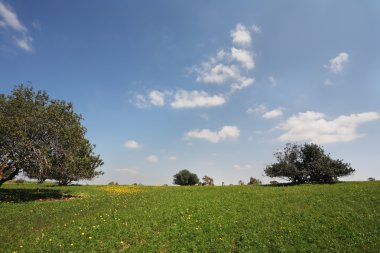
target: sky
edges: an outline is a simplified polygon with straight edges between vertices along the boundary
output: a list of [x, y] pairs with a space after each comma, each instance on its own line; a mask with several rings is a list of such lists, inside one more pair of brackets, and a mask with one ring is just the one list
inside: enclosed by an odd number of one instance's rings
[[87, 137], [95, 146], [105, 163], [100, 169], [106, 174], [87, 183], [104, 184], [113, 181], [122, 184], [140, 183], [150, 185], [172, 184], [174, 174], [183, 169], [196, 173], [200, 179], [205, 175], [212, 177], [216, 184], [237, 184], [240, 179], [248, 183], [250, 176], [260, 179], [265, 183], [274, 180], [264, 175], [264, 167], [276, 161], [272, 153], [285, 147], [286, 143], [318, 143], [335, 159], [342, 159], [352, 165], [356, 173], [341, 180], [365, 180], [369, 177], [380, 179], [380, 1], [332, 1], [328, 0], [312, 1], [222, 1], [218, 0], [202, 1], [168, 0], [158, 1], [136, 0], [126, 1], [118, 0], [108, 1], [92, 0], [74, 1], [42, 0], [38, 1], [0, 0], [0, 93], [10, 94], [15, 85], [22, 83], [33, 86], [37, 90], [46, 90], [51, 98], [73, 102], [75, 111], [83, 115], [83, 125], [88, 129]]

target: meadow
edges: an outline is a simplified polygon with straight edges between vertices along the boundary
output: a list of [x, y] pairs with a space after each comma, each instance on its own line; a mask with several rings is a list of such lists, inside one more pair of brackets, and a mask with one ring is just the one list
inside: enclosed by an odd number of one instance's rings
[[19, 184], [7, 183], [0, 188], [0, 211], [1, 215], [0, 252], [204, 252], [380, 252], [380, 182], [352, 182], [332, 184], [289, 186], [199, 186], [185, 187], [163, 186], [71, 186], [61, 187], [48, 184], [38, 185], [30, 183]]

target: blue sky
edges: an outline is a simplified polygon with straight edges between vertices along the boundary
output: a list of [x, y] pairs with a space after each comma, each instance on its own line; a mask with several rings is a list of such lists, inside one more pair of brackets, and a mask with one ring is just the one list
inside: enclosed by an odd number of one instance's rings
[[173, 175], [181, 169], [188, 169], [198, 174], [200, 178], [206, 175], [213, 177], [216, 183], [236, 184], [240, 179], [246, 182], [253, 176], [267, 182], [271, 180], [263, 175], [265, 165], [274, 162], [273, 152], [284, 147], [287, 142], [314, 142], [322, 145], [331, 156], [351, 163], [357, 172], [344, 180], [365, 180], [369, 177], [380, 178], [380, 61], [379, 57], [380, 33], [380, 1], [144, 1], [46, 1], [0, 0], [0, 92], [8, 94], [15, 85], [30, 82], [34, 88], [46, 90], [51, 97], [74, 102], [75, 110], [84, 116], [83, 124], [88, 128], [88, 136], [106, 163], [101, 169], [106, 174], [91, 183], [107, 183], [114, 180], [120, 183], [171, 184]]

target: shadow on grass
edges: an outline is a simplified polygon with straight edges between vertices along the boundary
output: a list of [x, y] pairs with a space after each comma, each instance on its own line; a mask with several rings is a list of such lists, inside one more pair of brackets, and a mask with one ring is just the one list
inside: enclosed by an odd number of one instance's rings
[[65, 192], [60, 190], [46, 189], [1, 189], [0, 187], [0, 201], [3, 202], [12, 202], [16, 203], [34, 201], [60, 200], [77, 197], [77, 196], [70, 195]]

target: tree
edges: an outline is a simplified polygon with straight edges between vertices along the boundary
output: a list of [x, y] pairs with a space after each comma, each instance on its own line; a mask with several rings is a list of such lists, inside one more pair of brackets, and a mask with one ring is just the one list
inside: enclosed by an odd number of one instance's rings
[[350, 164], [342, 162], [344, 160], [333, 160], [330, 155], [325, 153], [322, 147], [312, 143], [310, 144], [306, 143], [302, 145], [292, 144], [286, 145], [283, 151], [274, 152], [277, 162], [267, 166], [264, 171], [267, 176], [283, 178], [289, 180], [293, 183], [299, 184], [302, 183], [329, 183], [336, 182], [339, 177], [346, 176], [352, 174], [355, 170], [351, 168]]
[[93, 151], [95, 147], [85, 138], [86, 128], [81, 125], [82, 116], [75, 113], [72, 104], [64, 101], [50, 99], [45, 91], [35, 91], [30, 87], [19, 85], [13, 90], [11, 95], [0, 94], [0, 185], [13, 178], [20, 173], [24, 173], [27, 177], [37, 179], [40, 183], [47, 179], [57, 180], [60, 184], [65, 185], [73, 181], [84, 179], [90, 179], [103, 173], [95, 169], [103, 164], [99, 155], [95, 155]]
[[174, 181], [173, 182], [174, 184], [183, 186], [188, 185], [194, 185], [199, 183], [199, 179], [197, 175], [185, 169], [180, 171], [176, 174], [172, 177], [174, 177]]
[[251, 177], [250, 178], [250, 179], [248, 183], [248, 185], [261, 185], [262, 183], [262, 181], [258, 179]]
[[202, 185], [208, 185], [212, 186], [214, 185], [214, 181], [213, 178], [209, 177], [206, 175], [201, 179], [205, 182], [202, 183]]
[[238, 185], [244, 185], [244, 182], [241, 180], [239, 180], [238, 183]]
[[376, 179], [372, 177], [370, 177], [369, 176], [368, 181], [376, 181]]

